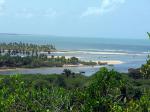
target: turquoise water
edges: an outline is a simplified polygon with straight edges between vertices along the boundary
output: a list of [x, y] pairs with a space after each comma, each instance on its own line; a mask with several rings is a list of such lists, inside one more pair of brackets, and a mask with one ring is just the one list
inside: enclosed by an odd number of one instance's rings
[[[91, 60], [95, 61], [104, 60], [117, 60], [125, 62], [123, 63], [125, 64], [115, 65], [113, 68], [119, 71], [123, 72], [127, 72], [128, 68], [136, 68], [141, 66], [141, 64], [144, 64], [146, 60], [149, 53], [150, 46], [150, 42], [147, 38], [139, 39], [121, 39], [95, 38], [89, 38], [69, 37], [58, 37], [52, 36], [34, 35], [0, 35], [0, 42], [23, 42], [30, 43], [43, 44], [47, 44], [49, 43], [55, 45], [56, 49], [61, 50], [67, 50], [67, 52], [62, 52], [54, 53], [51, 55], [60, 56], [74, 56], [78, 57], [82, 60], [86, 60], [87, 61]], [[88, 75], [98, 70], [98, 67], [94, 68], [90, 67], [91, 68], [70, 68], [76, 71], [82, 71], [82, 70], [86, 71]], [[62, 72], [62, 68], [57, 69], [57, 70], [50, 68], [49, 67], [46, 71], [41, 69], [37, 72], [40, 73], [46, 73], [44, 74], [51, 73], [58, 73]], [[31, 73], [31, 70], [26, 71], [20, 72], [23, 73]], [[32, 73], [34, 73], [34, 70], [32, 70]], [[92, 72], [89, 71], [94, 71]]]

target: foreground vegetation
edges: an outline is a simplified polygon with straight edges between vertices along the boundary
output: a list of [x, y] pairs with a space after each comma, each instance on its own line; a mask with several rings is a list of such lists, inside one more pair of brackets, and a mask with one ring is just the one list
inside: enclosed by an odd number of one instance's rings
[[117, 72], [113, 70], [109, 70], [105, 68], [101, 68], [99, 72], [90, 77], [88, 77], [78, 74], [73, 74], [67, 75], [68, 71], [61, 75], [30, 75], [1, 76], [0, 87], [0, 111], [5, 112], [26, 112], [24, 111], [33, 112], [136, 112], [150, 112], [150, 79], [141, 79], [135, 80], [129, 77], [128, 74], [122, 74]]

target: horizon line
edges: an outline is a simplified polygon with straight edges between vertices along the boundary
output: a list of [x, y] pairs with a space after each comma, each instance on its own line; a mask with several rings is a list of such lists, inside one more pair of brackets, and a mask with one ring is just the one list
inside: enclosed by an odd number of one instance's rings
[[51, 36], [59, 38], [58, 37], [62, 38], [60, 37], [65, 38], [96, 38], [109, 39], [129, 39], [133, 40], [140, 39], [149, 39], [145, 37], [146, 38], [136, 37], [138, 38], [128, 37], [121, 37], [123, 38], [117, 37], [102, 37], [96, 36], [98, 37], [94, 36], [93, 37], [79, 36], [61, 36], [57, 35], [45, 34], [37, 34], [23, 33], [0, 33], [0, 35], [26, 35], [35, 36], [33, 35], [37, 36], [35, 35], [40, 36]]

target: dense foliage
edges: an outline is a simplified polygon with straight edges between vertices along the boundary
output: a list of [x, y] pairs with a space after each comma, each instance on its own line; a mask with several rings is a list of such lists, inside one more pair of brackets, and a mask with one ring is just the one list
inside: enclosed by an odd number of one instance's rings
[[45, 67], [62, 67], [64, 65], [77, 65], [81, 64], [86, 65], [95, 65], [98, 63], [92, 62], [87, 62], [81, 61], [77, 58], [76, 57], [66, 58], [64, 56], [60, 57], [61, 56], [56, 57], [52, 56], [48, 58], [47, 55], [43, 54], [37, 54], [34, 56], [35, 55], [27, 56], [13, 56], [9, 54], [4, 54], [6, 55], [0, 55], [0, 67], [6, 68], [11, 67], [11, 68], [14, 67], [19, 67], [28, 68]]
[[29, 56], [25, 57], [17, 56], [11, 56], [7, 54], [5, 55], [0, 55], [0, 67], [37, 67], [44, 66], [49, 66], [50, 64], [48, 65], [46, 62], [47, 58], [48, 57], [44, 55], [34, 56]]
[[[143, 82], [129, 78], [126, 73], [126, 75], [121, 74], [113, 70], [109, 70], [105, 68], [101, 68], [101, 70], [94, 75], [90, 77], [88, 77], [77, 74], [67, 76], [66, 74], [62, 75], [44, 75], [46, 76], [38, 75], [27, 75], [5, 76], [1, 76], [0, 87], [0, 111], [5, 112], [26, 112], [24, 111], [33, 112], [136, 112], [150, 112], [150, 89], [144, 86], [143, 87]], [[150, 81], [150, 80], [142, 79], [144, 81]], [[139, 82], [139, 85], [134, 84]], [[147, 85], [150, 86], [150, 83]], [[68, 73], [66, 69], [66, 73]]]
[[142, 74], [143, 78], [148, 79], [150, 79], [150, 56], [149, 58], [146, 63], [147, 64], [143, 64], [141, 68], [141, 72], [143, 75]]

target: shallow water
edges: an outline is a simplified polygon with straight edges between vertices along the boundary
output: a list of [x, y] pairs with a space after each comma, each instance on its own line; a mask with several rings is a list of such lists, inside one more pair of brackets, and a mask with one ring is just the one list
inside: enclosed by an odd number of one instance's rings
[[77, 73], [85, 71], [84, 72], [86, 73], [82, 75], [90, 76], [98, 71], [100, 67], [103, 67], [101, 66], [97, 66], [93, 67], [89, 66], [87, 67], [59, 67], [55, 68], [57, 67], [47, 68], [43, 68], [29, 69], [22, 69], [12, 70], [6, 71], [8, 70], [4, 71], [0, 71], [0, 74], [10, 75], [10, 74], [14, 75], [12, 74], [41, 74], [45, 75], [50, 74], [59, 74], [63, 73], [64, 68], [65, 69], [69, 69], [73, 72]]

